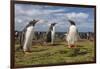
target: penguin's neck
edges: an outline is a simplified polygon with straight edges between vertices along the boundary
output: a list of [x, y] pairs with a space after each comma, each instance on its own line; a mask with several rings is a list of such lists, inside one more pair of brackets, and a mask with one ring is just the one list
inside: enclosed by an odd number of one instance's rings
[[34, 26], [31, 25], [27, 27], [28, 32], [29, 31], [34, 30]]
[[54, 32], [55, 32], [55, 26], [53, 26], [51, 31]]
[[35, 26], [31, 25], [28, 27], [32, 27], [35, 28], [33, 27]]

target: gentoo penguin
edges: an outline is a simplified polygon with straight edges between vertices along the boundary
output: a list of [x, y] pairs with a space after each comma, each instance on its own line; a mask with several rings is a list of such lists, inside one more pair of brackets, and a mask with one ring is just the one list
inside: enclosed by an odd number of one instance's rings
[[70, 23], [69, 32], [68, 30], [67, 38], [68, 46], [69, 48], [76, 47], [76, 45], [75, 44], [78, 39], [78, 31], [74, 21], [70, 20], [68, 20]]
[[24, 52], [29, 52], [31, 50], [32, 42], [34, 32], [34, 28], [35, 24], [39, 21], [37, 20], [33, 20], [29, 22], [29, 23], [24, 29], [22, 33], [21, 40], [20, 38], [21, 47], [22, 47]]
[[48, 31], [47, 34], [46, 42], [51, 42], [51, 44], [54, 44], [55, 30], [55, 27], [56, 23], [52, 23], [50, 26]]

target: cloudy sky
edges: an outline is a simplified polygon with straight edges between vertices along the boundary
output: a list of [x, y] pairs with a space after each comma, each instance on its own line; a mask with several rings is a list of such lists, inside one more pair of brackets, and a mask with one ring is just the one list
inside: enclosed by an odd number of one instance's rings
[[50, 24], [54, 22], [58, 23], [57, 24], [56, 27], [56, 31], [63, 32], [67, 32], [68, 30], [69, 25], [70, 27], [70, 22], [69, 24], [68, 19], [70, 19], [76, 22], [76, 25], [78, 29], [78, 31], [83, 32], [93, 32], [94, 30], [94, 9], [92, 8], [88, 8], [76, 7], [72, 7], [56, 6], [42, 5], [38, 5], [22, 4], [15, 4], [15, 30], [21, 31], [32, 19], [36, 19], [41, 20], [36, 24], [35, 29], [37, 31], [47, 31]]

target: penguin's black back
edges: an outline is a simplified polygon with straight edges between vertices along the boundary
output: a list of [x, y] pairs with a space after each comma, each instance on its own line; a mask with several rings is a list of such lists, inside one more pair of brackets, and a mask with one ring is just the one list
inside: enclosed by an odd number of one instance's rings
[[51, 42], [51, 31], [49, 31], [46, 36], [47, 36], [46, 41], [47, 42]]

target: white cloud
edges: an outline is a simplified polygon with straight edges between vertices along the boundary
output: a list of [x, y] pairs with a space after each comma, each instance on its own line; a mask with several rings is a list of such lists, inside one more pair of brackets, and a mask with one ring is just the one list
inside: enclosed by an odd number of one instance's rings
[[88, 18], [88, 14], [84, 13], [79, 13], [78, 12], [77, 17], [81, 18], [79, 17], [84, 18], [86, 18], [84, 19]]
[[35, 6], [31, 5], [30, 6], [28, 5], [23, 5], [25, 6], [21, 5], [16, 5], [15, 8], [15, 20], [16, 26], [14, 27], [18, 27], [20, 29], [24, 27], [27, 23], [33, 19], [37, 19], [40, 20], [36, 25], [36, 29], [39, 30], [43, 30], [47, 29], [49, 24], [55, 22], [59, 24], [56, 25], [57, 29], [67, 30], [68, 26], [69, 26], [68, 19], [74, 20], [77, 24], [78, 22], [78, 26], [80, 27], [84, 27], [82, 26], [87, 27], [88, 27], [87, 25], [89, 24], [87, 24], [89, 19], [87, 18], [89, 18], [89, 14], [87, 13], [81, 12], [77, 12], [77, 13], [73, 11], [74, 12], [68, 12], [68, 13], [64, 11], [66, 10], [62, 8], [56, 9], [47, 9], [51, 7], [52, 6], [45, 6], [33, 5]]
[[87, 13], [79, 12], [80, 13], [70, 12], [72, 13], [67, 13], [66, 16], [67, 18], [78, 22], [82, 22], [87, 21], [89, 15]]

